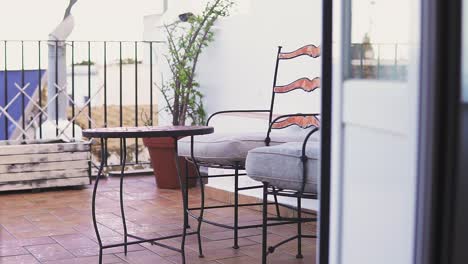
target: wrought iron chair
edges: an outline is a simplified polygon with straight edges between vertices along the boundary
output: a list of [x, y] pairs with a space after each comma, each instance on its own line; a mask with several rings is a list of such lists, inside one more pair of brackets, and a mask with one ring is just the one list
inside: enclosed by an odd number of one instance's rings
[[[246, 162], [247, 174], [253, 179], [263, 183], [262, 245], [262, 263], [266, 264], [268, 254], [273, 253], [277, 247], [296, 239], [298, 244], [297, 258], [303, 258], [302, 251], [302, 238], [315, 238], [315, 235], [306, 235], [302, 233], [302, 224], [306, 222], [312, 222], [317, 220], [314, 216], [310, 217], [303, 217], [302, 206], [302, 199], [317, 199], [320, 160], [319, 162], [320, 148], [320, 142], [308, 140], [319, 130], [319, 123], [312, 119], [304, 121], [305, 117], [299, 117], [293, 120], [291, 119], [286, 124], [297, 125], [303, 127], [314, 127], [308, 134], [303, 142], [292, 142], [270, 147], [262, 147], [249, 151]], [[297, 200], [296, 217], [283, 217], [279, 215], [276, 217], [268, 217], [268, 195], [275, 195], [275, 202], [278, 196], [289, 197], [295, 197]], [[267, 229], [270, 220], [276, 223], [291, 224], [291, 222], [297, 224], [297, 235], [293, 236], [267, 248]]]
[[[231, 134], [215, 133], [211, 135], [195, 137], [195, 143], [191, 147], [190, 140], [182, 138], [179, 142], [179, 155], [187, 158], [187, 160], [195, 159], [200, 166], [211, 168], [234, 169], [234, 174], [208, 175], [199, 177], [206, 178], [234, 177], [234, 204], [228, 205], [204, 206], [204, 187], [201, 185], [202, 198], [200, 207], [189, 208], [186, 213], [198, 220], [217, 226], [233, 230], [234, 242], [233, 248], [238, 248], [238, 231], [242, 229], [263, 227], [263, 224], [239, 225], [239, 207], [264, 205], [261, 203], [239, 204], [239, 191], [265, 188], [261, 185], [240, 187], [238, 178], [247, 175], [239, 171], [245, 170], [245, 164], [248, 151], [259, 147], [272, 146], [290, 142], [302, 142], [306, 134], [271, 133], [274, 129], [290, 127], [288, 123], [299, 118], [303, 125], [310, 123], [318, 124], [317, 114], [306, 114], [286, 115], [275, 117], [275, 96], [299, 89], [310, 93], [320, 87], [320, 78], [302, 78], [282, 87], [277, 85], [278, 70], [281, 61], [293, 59], [302, 56], [316, 58], [320, 56], [320, 48], [313, 45], [308, 45], [292, 52], [282, 52], [282, 47], [278, 47], [270, 108], [266, 110], [230, 110], [217, 112], [208, 117], [207, 126], [214, 117], [232, 113], [268, 113], [268, 126], [263, 133], [245, 133]], [[222, 224], [203, 218], [203, 210], [208, 209], [227, 208], [231, 206], [234, 210], [234, 221], [233, 225]], [[279, 218], [281, 212], [274, 192], [275, 202], [266, 203], [276, 205], [276, 212]], [[192, 214], [192, 210], [201, 210], [200, 216]], [[194, 157], [190, 157], [191, 148], [194, 148]], [[186, 175], [186, 181], [199, 176], [193, 177]], [[273, 225], [283, 224], [282, 222], [268, 224]], [[186, 196], [188, 189], [186, 187]]]

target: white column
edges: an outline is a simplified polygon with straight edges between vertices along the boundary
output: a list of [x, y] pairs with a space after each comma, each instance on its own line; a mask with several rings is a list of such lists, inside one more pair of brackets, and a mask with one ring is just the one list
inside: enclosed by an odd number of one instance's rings
[[[67, 107], [67, 97], [66, 95], [67, 91], [66, 86], [67, 82], [66, 59], [66, 44], [62, 41], [49, 41], [48, 46], [48, 95], [49, 101], [54, 98], [57, 92], [59, 93], [58, 97], [53, 100], [49, 105], [47, 110], [50, 121], [55, 120], [57, 116], [59, 120], [67, 120], [67, 115], [66, 111]], [[64, 89], [61, 93], [60, 89]]]

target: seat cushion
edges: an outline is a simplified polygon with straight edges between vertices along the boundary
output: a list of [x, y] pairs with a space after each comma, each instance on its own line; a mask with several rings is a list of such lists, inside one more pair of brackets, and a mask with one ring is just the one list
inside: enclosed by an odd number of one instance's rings
[[[202, 162], [219, 165], [228, 166], [234, 165], [238, 162], [242, 166], [244, 166], [248, 151], [256, 148], [265, 146], [265, 141], [266, 133], [262, 132], [251, 132], [247, 133], [217, 133], [194, 137], [194, 155], [197, 160]], [[275, 131], [271, 135], [271, 146], [281, 144], [288, 142], [301, 142], [304, 138], [304, 134], [300, 133], [288, 134]], [[187, 137], [180, 140], [178, 152], [180, 156], [190, 157], [190, 137]], [[318, 137], [315, 137], [314, 139], [318, 141]]]
[[[291, 190], [301, 191], [303, 175], [303, 164], [301, 160], [303, 142], [294, 142], [268, 147], [261, 147], [249, 151], [246, 161], [246, 165], [247, 175], [252, 179], [263, 182], [267, 182], [271, 185], [279, 188]], [[320, 164], [320, 143], [317, 141], [311, 141], [307, 143], [306, 154], [308, 158], [306, 162], [306, 179], [305, 192], [317, 193], [317, 186], [320, 172], [319, 168]]]

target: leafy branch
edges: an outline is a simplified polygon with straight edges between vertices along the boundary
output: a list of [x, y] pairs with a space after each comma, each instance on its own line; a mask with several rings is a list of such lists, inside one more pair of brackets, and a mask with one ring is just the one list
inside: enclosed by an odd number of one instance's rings
[[218, 18], [229, 16], [229, 9], [235, 4], [230, 0], [215, 0], [207, 4], [207, 5], [202, 13], [198, 15], [190, 15], [187, 20], [187, 23], [178, 22], [164, 26], [167, 34], [168, 52], [166, 58], [172, 75], [169, 81], [160, 87], [164, 99], [168, 105], [167, 109], [173, 117], [172, 121], [173, 125], [185, 125], [188, 116], [193, 124], [200, 124], [204, 123], [206, 116], [202, 102], [203, 96], [199, 89], [199, 83], [195, 81], [197, 67], [200, 55], [209, 44], [214, 41], [214, 36], [213, 27]]

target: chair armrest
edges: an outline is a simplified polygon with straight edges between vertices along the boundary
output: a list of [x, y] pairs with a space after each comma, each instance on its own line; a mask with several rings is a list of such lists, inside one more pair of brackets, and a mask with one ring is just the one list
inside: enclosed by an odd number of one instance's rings
[[306, 160], [307, 159], [306, 150], [307, 145], [308, 141], [312, 135], [318, 131], [319, 131], [319, 128], [314, 128], [313, 130], [308, 133], [304, 140], [302, 148], [302, 154], [301, 158], [302, 160]]
[[[270, 124], [268, 129], [267, 134], [265, 141], [266, 145], [268, 146], [270, 142], [270, 135], [272, 131], [274, 125], [278, 123], [277, 121], [283, 119], [287, 120], [288, 118], [299, 117], [313, 117], [317, 118], [320, 114], [316, 113], [296, 113], [298, 114], [293, 114], [283, 115], [279, 116], [272, 120]], [[293, 123], [280, 128], [278, 129], [280, 129], [288, 127], [292, 125], [296, 125], [301, 127], [305, 129], [311, 126], [313, 126], [318, 127], [317, 124], [309, 123], [301, 124], [297, 123]]]
[[206, 125], [208, 126], [210, 121], [214, 116], [227, 113], [268, 113], [271, 111], [269, 110], [250, 110], [246, 109], [248, 110], [228, 110], [220, 111], [216, 112], [211, 115], [210, 116], [207, 120]]
[[306, 154], [306, 150], [307, 144], [309, 139], [312, 135], [313, 134], [319, 130], [319, 128], [317, 127], [312, 130], [312, 131], [308, 133], [304, 140], [302, 147], [302, 150], [301, 161], [303, 165], [303, 172], [302, 183], [302, 187], [300, 191], [301, 194], [304, 193], [306, 182], [306, 175], [307, 166], [306, 168], [307, 160], [308, 158]]

